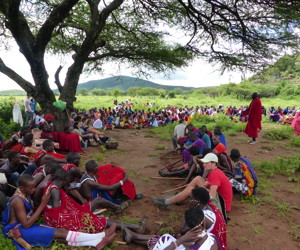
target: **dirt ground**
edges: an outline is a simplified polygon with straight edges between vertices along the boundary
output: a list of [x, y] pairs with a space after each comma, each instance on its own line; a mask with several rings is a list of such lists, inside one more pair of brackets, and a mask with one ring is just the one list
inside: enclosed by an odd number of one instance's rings
[[[253, 203], [242, 202], [240, 196], [235, 196], [232, 210], [229, 215], [231, 219], [227, 227], [227, 235], [229, 250], [243, 249], [288, 250], [300, 249], [300, 182], [288, 182], [287, 176], [275, 175], [266, 183], [258, 183], [264, 187], [263, 191], [258, 193]], [[162, 210], [152, 204], [151, 197], [171, 197], [176, 191], [163, 194], [162, 192], [176, 187], [180, 180], [151, 179], [158, 176], [158, 170], [165, 166], [167, 160], [161, 160], [160, 156], [171, 149], [171, 142], [162, 141], [153, 134], [153, 138], [148, 138], [149, 130], [120, 130], [106, 131], [107, 135], [118, 140], [119, 146], [117, 150], [110, 150], [103, 154], [101, 164], [113, 163], [125, 169], [134, 183], [138, 193], [144, 193], [144, 198], [136, 201], [120, 215], [132, 218], [141, 218], [145, 215], [149, 217], [147, 234], [159, 234], [160, 230], [172, 229], [177, 233], [184, 212], [188, 206], [188, 201], [178, 205], [169, 206], [168, 210]], [[300, 153], [299, 149], [291, 150], [279, 146], [285, 141], [269, 141], [265, 139], [259, 139], [257, 144], [251, 146], [247, 142], [248, 138], [243, 133], [233, 136], [227, 136], [228, 152], [233, 148], [238, 148], [242, 155], [246, 155], [251, 161], [259, 161], [263, 160], [274, 161], [276, 156], [288, 156]], [[82, 164], [90, 159], [99, 159], [100, 148], [87, 148], [82, 155]], [[133, 244], [127, 245], [118, 244], [114, 249], [145, 249], [144, 247]], [[154, 149], [159, 145], [167, 146], [165, 150]], [[123, 241], [120, 231], [116, 240]], [[119, 219], [113, 215], [113, 219]], [[171, 158], [170, 162], [175, 160]]]

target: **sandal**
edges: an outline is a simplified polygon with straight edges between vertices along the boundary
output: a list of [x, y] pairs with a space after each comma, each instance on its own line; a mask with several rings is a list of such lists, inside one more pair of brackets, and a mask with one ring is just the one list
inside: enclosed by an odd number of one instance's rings
[[127, 208], [132, 204], [132, 201], [131, 200], [127, 200], [123, 202], [122, 202], [119, 207], [120, 208], [115, 211], [118, 213], [119, 213], [126, 209]]
[[138, 223], [139, 224], [139, 228], [137, 229], [136, 233], [143, 234], [144, 234], [147, 229], [147, 223], [149, 218], [148, 216], [144, 216]]

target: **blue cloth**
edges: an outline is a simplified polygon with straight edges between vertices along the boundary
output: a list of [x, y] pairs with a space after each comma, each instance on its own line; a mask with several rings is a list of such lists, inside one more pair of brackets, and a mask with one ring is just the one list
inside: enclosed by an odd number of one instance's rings
[[[8, 224], [9, 220], [10, 209], [10, 205], [11, 201], [17, 197], [21, 198], [23, 201], [26, 209], [26, 213], [28, 217], [32, 213], [32, 209], [31, 202], [20, 195], [16, 194], [8, 201], [7, 206], [1, 215], [3, 220], [1, 224], [4, 226], [2, 232], [5, 238], [8, 238], [7, 233], [12, 229], [16, 227], [20, 229], [22, 239], [23, 239], [29, 244], [35, 246], [45, 247], [49, 247], [52, 242], [54, 237], [54, 233], [56, 229], [51, 227], [47, 224], [35, 224], [28, 228], [24, 228], [18, 221], [12, 224]], [[24, 250], [26, 249], [19, 245], [16, 241], [12, 240], [14, 245], [16, 245], [18, 250]]]

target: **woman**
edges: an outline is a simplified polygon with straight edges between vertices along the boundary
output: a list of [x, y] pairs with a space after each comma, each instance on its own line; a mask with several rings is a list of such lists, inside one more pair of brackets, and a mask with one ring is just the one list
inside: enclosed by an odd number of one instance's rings
[[33, 159], [35, 154], [38, 153], [39, 149], [34, 145], [33, 144], [34, 140], [33, 139], [33, 135], [32, 133], [28, 133], [24, 136], [23, 141], [23, 146], [20, 152], [23, 155], [27, 156], [31, 162]]

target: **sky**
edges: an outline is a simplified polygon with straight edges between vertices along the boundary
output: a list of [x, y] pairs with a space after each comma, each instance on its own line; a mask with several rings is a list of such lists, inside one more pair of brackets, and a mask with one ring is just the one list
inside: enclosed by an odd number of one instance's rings
[[[207, 86], [217, 86], [231, 82], [240, 83], [242, 76], [242, 72], [225, 72], [222, 76], [217, 66], [211, 65], [199, 59], [194, 61], [186, 68], [178, 70], [166, 77], [162, 75], [153, 73], [147, 80], [152, 81], [159, 84], [180, 86], [195, 87], [195, 88]], [[6, 65], [10, 67], [25, 79], [33, 83], [29, 66], [21, 53], [19, 53], [17, 48], [12, 48], [8, 51], [2, 50], [0, 52], [0, 56]], [[57, 88], [54, 82], [54, 75], [59, 65], [65, 66], [64, 67], [60, 74], [60, 79], [63, 84], [65, 74], [70, 63], [67, 58], [62, 58], [46, 55], [45, 60], [46, 67], [49, 75], [49, 79], [50, 87], [53, 89]], [[132, 69], [123, 67], [120, 71], [115, 65], [105, 64], [103, 74], [82, 74], [79, 83], [83, 83], [92, 80], [104, 79], [108, 77], [121, 75], [132, 76], [134, 77]], [[22, 89], [16, 83], [8, 78], [4, 74], [0, 73], [0, 90]]]

